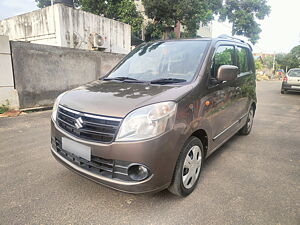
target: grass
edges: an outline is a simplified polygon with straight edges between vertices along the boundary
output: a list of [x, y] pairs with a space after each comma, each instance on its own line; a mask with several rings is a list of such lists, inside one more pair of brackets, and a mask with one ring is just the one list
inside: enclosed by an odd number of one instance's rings
[[1, 106], [0, 107], [0, 114], [2, 114], [8, 111], [9, 109], [7, 106], [3, 105]]
[[8, 111], [9, 109], [9, 104], [8, 100], [6, 100], [6, 104], [2, 104], [0, 107], [0, 114], [2, 114]]

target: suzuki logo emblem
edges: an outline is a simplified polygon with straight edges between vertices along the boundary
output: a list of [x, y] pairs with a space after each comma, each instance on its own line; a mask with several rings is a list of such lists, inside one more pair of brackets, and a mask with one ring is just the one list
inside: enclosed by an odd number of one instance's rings
[[77, 129], [79, 129], [83, 127], [83, 121], [81, 117], [77, 118], [75, 121], [75, 125]]

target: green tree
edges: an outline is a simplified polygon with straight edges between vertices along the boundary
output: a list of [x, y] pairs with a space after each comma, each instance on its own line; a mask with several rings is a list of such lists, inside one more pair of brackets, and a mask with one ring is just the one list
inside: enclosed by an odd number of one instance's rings
[[299, 45], [295, 47], [290, 51], [290, 53], [288, 55], [288, 65], [289, 69], [291, 68], [295, 68], [300, 67], [300, 45]]
[[248, 37], [253, 44], [259, 39], [259, 34], [261, 31], [260, 26], [256, 21], [257, 19], [262, 20], [270, 13], [270, 6], [268, 6], [266, 0], [187, 0], [142, 0], [145, 7], [145, 12], [148, 17], [154, 20], [154, 23], [159, 23], [163, 25], [163, 27], [174, 27], [178, 20], [179, 21], [186, 26], [187, 30], [184, 36], [188, 36], [192, 37], [196, 36], [196, 32], [199, 28], [200, 22], [205, 24], [213, 20], [215, 15], [219, 15], [219, 20], [223, 21], [227, 20], [232, 23], [232, 35], [242, 35]]
[[280, 68], [285, 70], [286, 69], [296, 68], [300, 67], [300, 45], [299, 45], [295, 47], [287, 54], [277, 54], [276, 57], [276, 62]]
[[[183, 15], [183, 19], [179, 21], [185, 26], [186, 31], [184, 32], [184, 36], [188, 38], [192, 38], [197, 36], [197, 32], [200, 27], [201, 23], [205, 25], [206, 25], [211, 21], [214, 19], [214, 14], [216, 14], [222, 6], [222, 0], [187, 0], [183, 1], [180, 1], [181, 4], [182, 5], [178, 6], [186, 9]], [[189, 6], [189, 8], [186, 7]]]
[[276, 61], [277, 69], [281, 69], [286, 70], [286, 69], [288, 65], [288, 59], [287, 54], [276, 54]]
[[213, 19], [213, 15], [216, 10], [222, 6], [222, 0], [142, 0], [143, 4], [145, 8], [145, 14], [151, 19], [153, 19], [155, 26], [162, 28], [161, 32], [169, 31], [176, 26], [178, 21], [184, 25], [187, 29], [185, 36], [189, 36], [191, 37], [196, 36], [196, 33], [199, 28], [200, 22], [207, 23]]
[[263, 59], [263, 63], [265, 68], [272, 69], [273, 67], [274, 56], [270, 55], [268, 56], [267, 56]]
[[300, 45], [296, 46], [292, 49], [290, 53], [296, 58], [294, 59], [300, 60]]
[[163, 34], [163, 32], [165, 28], [162, 23], [150, 23], [146, 28], [146, 36], [145, 38], [147, 41], [152, 40], [157, 40], [162, 38]]
[[35, 0], [35, 2], [36, 2], [38, 7], [41, 8], [43, 8], [51, 5], [51, 0]]
[[255, 62], [255, 66], [256, 70], [260, 70], [263, 69], [263, 65], [259, 59], [256, 59]]
[[270, 6], [267, 5], [267, 0], [225, 0], [223, 7], [219, 10], [219, 20], [222, 21], [228, 20], [232, 25], [232, 35], [242, 35], [248, 38], [254, 45], [259, 38], [259, 35], [261, 31], [260, 25], [256, 21], [257, 19], [262, 20], [270, 13]]

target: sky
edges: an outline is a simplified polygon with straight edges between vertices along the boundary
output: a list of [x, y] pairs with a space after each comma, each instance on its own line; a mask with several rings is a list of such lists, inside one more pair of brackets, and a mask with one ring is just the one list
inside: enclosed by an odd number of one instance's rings
[[[295, 46], [300, 44], [300, 0], [268, 0], [268, 3], [271, 7], [271, 14], [262, 21], [257, 21], [261, 24], [262, 32], [260, 35], [260, 39], [254, 47], [254, 52], [275, 53], [287, 53]], [[0, 20], [6, 18], [21, 14], [32, 11], [37, 9], [36, 4], [34, 0], [0, 0]], [[217, 37], [221, 34], [231, 34], [230, 23], [220, 23], [216, 21], [212, 22], [213, 37]]]
[[[287, 53], [295, 46], [300, 44], [300, 0], [268, 0], [268, 3], [271, 7], [271, 14], [262, 21], [257, 20], [261, 25], [262, 32], [260, 34], [260, 39], [254, 47], [254, 52], [275, 53]], [[216, 37], [223, 33], [231, 35], [231, 28], [229, 23], [221, 23], [214, 21], [212, 26], [213, 32], [213, 37]]]

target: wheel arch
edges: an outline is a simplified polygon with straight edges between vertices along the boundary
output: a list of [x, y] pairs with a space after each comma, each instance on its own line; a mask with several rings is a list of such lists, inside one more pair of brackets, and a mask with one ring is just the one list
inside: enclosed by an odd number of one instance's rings
[[204, 150], [205, 157], [207, 155], [208, 147], [208, 137], [207, 132], [203, 129], [199, 129], [195, 131], [190, 135], [193, 136], [194, 136], [200, 139], [202, 143]]
[[252, 102], [251, 107], [255, 108], [254, 109], [254, 114], [255, 116], [256, 108], [256, 102]]

